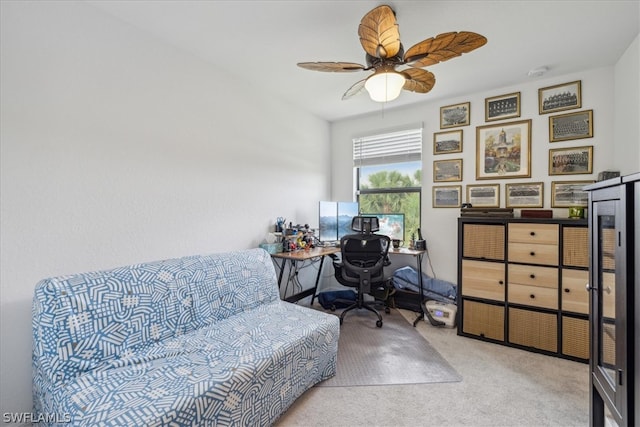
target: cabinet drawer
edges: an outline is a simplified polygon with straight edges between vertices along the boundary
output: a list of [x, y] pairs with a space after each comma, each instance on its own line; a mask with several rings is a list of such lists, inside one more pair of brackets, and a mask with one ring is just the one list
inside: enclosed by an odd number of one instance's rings
[[462, 260], [462, 279], [461, 294], [465, 296], [469, 296], [500, 301], [504, 301], [505, 297], [505, 265], [502, 263], [497, 263], [468, 260]]
[[491, 339], [504, 341], [504, 307], [472, 301], [463, 300], [463, 332], [469, 334]]
[[589, 293], [586, 288], [589, 280], [589, 275], [588, 271], [582, 270], [575, 270], [563, 269], [562, 274], [562, 292], [561, 297], [562, 301], [561, 306], [563, 311], [569, 311], [578, 313], [589, 314]]
[[497, 260], [504, 260], [505, 227], [501, 225], [471, 224], [463, 224], [463, 257], [477, 258]]
[[531, 244], [540, 244], [557, 245], [559, 240], [559, 226], [555, 224], [516, 223], [512, 223], [508, 225], [508, 242], [517, 242]]
[[514, 284], [509, 283], [509, 287], [508, 298], [509, 302], [543, 308], [554, 309], [558, 309], [558, 300], [557, 289], [526, 285]]
[[589, 321], [586, 319], [581, 319], [563, 316], [562, 325], [562, 353], [566, 355], [584, 359], [589, 359], [590, 349], [589, 345], [590, 341], [589, 334]]
[[558, 245], [542, 244], [510, 243], [508, 250], [508, 260], [511, 262], [517, 262], [537, 264], [548, 265], [558, 265]]
[[558, 289], [558, 269], [556, 268], [531, 266], [529, 265], [518, 265], [510, 264], [508, 268], [509, 275], [508, 276], [509, 284], [515, 283], [520, 284]]
[[512, 343], [553, 352], [557, 352], [557, 315], [553, 314], [536, 312], [528, 310], [513, 308], [509, 308], [509, 341]]

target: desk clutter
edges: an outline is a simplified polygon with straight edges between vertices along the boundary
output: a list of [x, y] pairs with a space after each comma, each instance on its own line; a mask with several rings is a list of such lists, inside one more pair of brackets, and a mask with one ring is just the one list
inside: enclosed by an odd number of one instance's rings
[[319, 242], [315, 235], [315, 230], [310, 228], [309, 224], [299, 225], [301, 224], [294, 225], [291, 221], [287, 226], [285, 218], [279, 217], [276, 221], [275, 228], [275, 232], [268, 233], [263, 242], [258, 246], [271, 254], [300, 250], [308, 250], [317, 246]]

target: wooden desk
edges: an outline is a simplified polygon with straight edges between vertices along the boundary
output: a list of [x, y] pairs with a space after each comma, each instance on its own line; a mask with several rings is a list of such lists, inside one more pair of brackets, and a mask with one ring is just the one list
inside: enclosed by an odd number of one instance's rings
[[[288, 302], [296, 302], [311, 295], [312, 296], [311, 305], [313, 305], [318, 285], [321, 275], [324, 260], [326, 256], [340, 252], [340, 247], [318, 247], [307, 250], [300, 250], [271, 254], [272, 258], [277, 259], [282, 259], [281, 264], [275, 263], [279, 269], [278, 284], [280, 289], [282, 289], [282, 280], [286, 264], [289, 263], [290, 271], [294, 271], [296, 275], [302, 263], [319, 258], [320, 263], [317, 274], [314, 286], [301, 292], [289, 296], [285, 296], [284, 300]], [[284, 288], [286, 293], [286, 291], [293, 275], [289, 274]]]
[[423, 280], [422, 273], [422, 263], [423, 255], [428, 251], [424, 250], [418, 250], [406, 248], [391, 248], [388, 252], [390, 256], [395, 255], [407, 255], [416, 257], [417, 268], [418, 274], [420, 302], [419, 301], [420, 312], [417, 318], [414, 320], [413, 325], [415, 327], [419, 321], [424, 319], [425, 315], [423, 306], [424, 298]]

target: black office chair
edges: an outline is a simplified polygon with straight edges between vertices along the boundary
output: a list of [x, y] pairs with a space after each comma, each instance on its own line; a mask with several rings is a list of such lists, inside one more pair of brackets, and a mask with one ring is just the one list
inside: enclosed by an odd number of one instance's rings
[[[347, 235], [341, 238], [341, 260], [334, 259], [335, 276], [338, 282], [346, 286], [358, 288], [356, 302], [344, 309], [340, 316], [340, 324], [342, 324], [346, 313], [354, 309], [359, 309], [363, 308], [376, 314], [378, 318], [375, 326], [382, 327], [383, 323], [381, 314], [372, 306], [379, 304], [380, 299], [386, 304], [386, 300], [390, 286], [390, 278], [384, 278], [384, 266], [389, 265], [388, 253], [390, 246], [390, 237], [383, 235], [373, 234], [380, 229], [378, 217], [358, 216], [352, 219], [352, 229], [359, 233]], [[364, 301], [364, 294], [368, 294], [374, 297], [374, 301]], [[389, 309], [385, 305], [385, 310], [389, 313]]]

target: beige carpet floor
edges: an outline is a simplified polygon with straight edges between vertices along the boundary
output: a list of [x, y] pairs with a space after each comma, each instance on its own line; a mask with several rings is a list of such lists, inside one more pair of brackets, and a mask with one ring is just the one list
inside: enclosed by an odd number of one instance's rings
[[[275, 424], [279, 427], [296, 426], [502, 426], [508, 427], [519, 426], [535, 427], [540, 426], [589, 426], [589, 365], [458, 336], [454, 329], [436, 328], [425, 322], [419, 322], [416, 328], [418, 333], [428, 341], [462, 377], [462, 381], [442, 383], [341, 387], [314, 387], [301, 396]], [[415, 317], [415, 313], [399, 310], [409, 324]]]
[[354, 386], [433, 383], [460, 381], [461, 377], [451, 366], [417, 331], [397, 310], [391, 310], [390, 314], [384, 316], [384, 323], [382, 328], [376, 327], [376, 316], [367, 310], [355, 310], [348, 312], [341, 327], [336, 376], [317, 385], [319, 386]]

